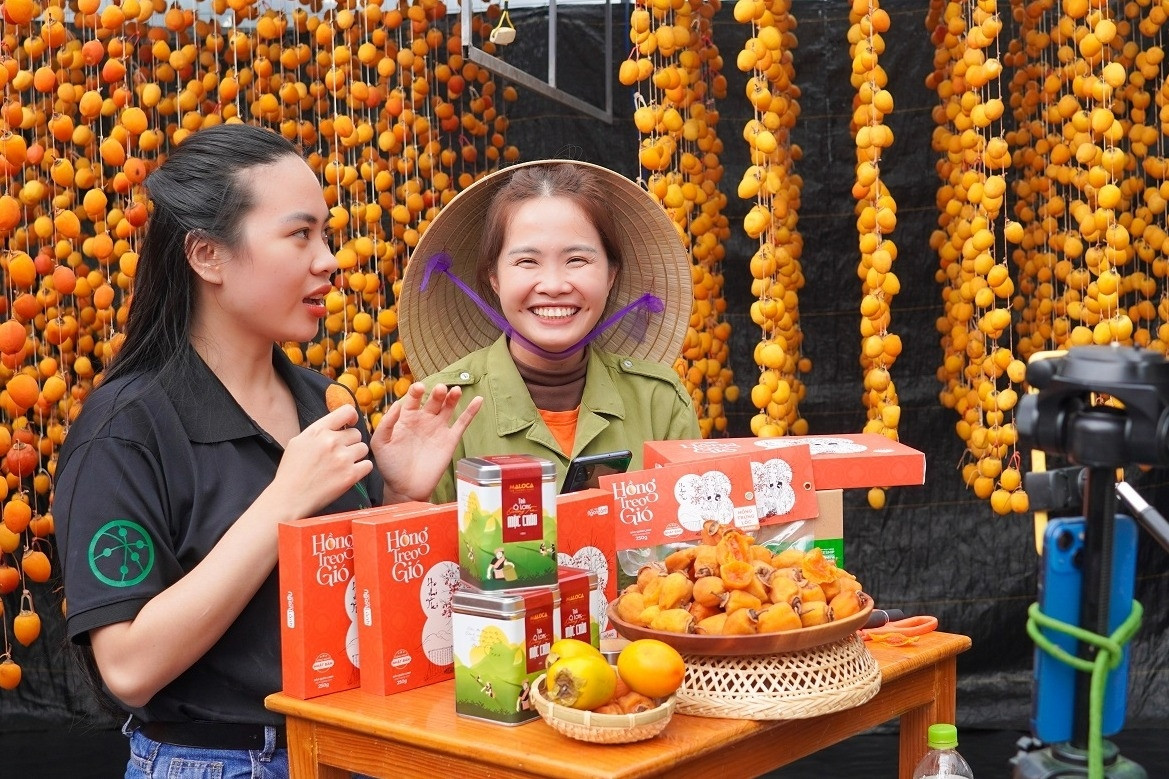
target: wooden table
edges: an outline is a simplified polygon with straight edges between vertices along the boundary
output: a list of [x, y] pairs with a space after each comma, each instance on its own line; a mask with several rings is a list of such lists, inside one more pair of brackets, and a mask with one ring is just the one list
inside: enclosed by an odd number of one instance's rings
[[[895, 717], [900, 717], [899, 778], [911, 779], [914, 766], [926, 750], [926, 734], [930, 723], [955, 721], [956, 656], [972, 644], [967, 636], [935, 632], [908, 646], [869, 645], [882, 670], [880, 693], [861, 706], [810, 719], [783, 721], [760, 721], [702, 718], [676, 714], [662, 734], [650, 740], [626, 745], [595, 745], [566, 738], [540, 721], [510, 727], [456, 716], [454, 708], [453, 680], [386, 697], [353, 690], [302, 701], [277, 692], [266, 699], [267, 708], [286, 715], [292, 779], [348, 779], [350, 770], [381, 777], [526, 777], [585, 778], [750, 776], [765, 773], [872, 728]], [[874, 767], [874, 777], [891, 775], [885, 767]]]

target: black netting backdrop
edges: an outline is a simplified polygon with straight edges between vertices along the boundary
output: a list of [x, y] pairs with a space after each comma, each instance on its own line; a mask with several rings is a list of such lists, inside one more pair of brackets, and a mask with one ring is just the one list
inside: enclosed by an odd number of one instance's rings
[[[882, 61], [897, 108], [886, 120], [897, 138], [882, 160], [882, 177], [898, 204], [896, 271], [903, 287], [893, 304], [891, 330], [900, 333], [906, 348], [892, 370], [902, 408], [900, 440], [927, 454], [926, 485], [890, 490], [885, 510], [869, 509], [863, 489], [845, 492], [846, 563], [882, 607], [938, 616], [942, 630], [970, 635], [974, 647], [959, 658], [958, 720], [965, 727], [1026, 728], [1031, 694], [1032, 645], [1025, 631], [1026, 607], [1036, 599], [1037, 570], [1031, 515], [998, 517], [961, 484], [962, 445], [954, 431], [955, 413], [939, 405], [936, 371], [943, 356], [934, 322], [944, 312], [928, 238], [936, 223], [935, 194], [938, 184], [930, 142], [935, 95], [923, 85], [935, 52], [924, 23], [929, 0], [900, 0], [883, 4], [893, 19]], [[805, 245], [803, 268], [807, 282], [799, 301], [806, 353], [814, 364], [801, 410], [816, 434], [858, 432], [864, 424], [859, 353], [860, 287], [852, 195], [855, 155], [849, 128], [852, 102], [847, 45], [847, 2], [793, 0], [799, 46], [794, 55], [802, 112], [793, 136], [804, 152], [797, 170], [805, 180], [799, 222]], [[715, 20], [714, 37], [727, 64], [728, 98], [718, 104], [732, 233], [724, 266], [728, 317], [734, 329], [731, 362], [744, 399], [728, 407], [729, 433], [746, 437], [753, 410], [747, 398], [756, 373], [751, 353], [759, 333], [747, 315], [751, 300], [748, 262], [755, 248], [740, 228], [748, 206], [733, 194], [748, 160], [741, 128], [751, 115], [743, 90], [746, 77], [733, 66], [747, 32], [725, 3]], [[511, 119], [509, 138], [527, 159], [567, 155], [600, 164], [636, 178], [638, 134], [632, 124], [633, 92], [615, 81], [616, 65], [629, 53], [625, 11], [614, 4], [614, 121], [611, 126], [528, 92], [507, 109]], [[1144, 625], [1133, 642], [1127, 727], [1169, 727], [1169, 596], [1169, 558], [1147, 534], [1141, 533], [1136, 594], [1146, 609]], [[0, 694], [0, 728], [15, 730], [82, 721], [108, 724], [66, 653], [58, 611], [42, 608], [46, 626], [17, 691]], [[556, 82], [567, 91], [597, 105], [603, 104], [603, 9], [595, 7], [560, 7]], [[519, 35], [505, 51], [508, 61], [541, 78], [546, 72], [547, 10], [512, 11]], [[1155, 470], [1134, 480], [1150, 502], [1169, 512], [1165, 475]], [[55, 597], [47, 590], [33, 594], [47, 604]]]
[[[1026, 727], [1031, 693], [1032, 644], [1025, 631], [1026, 609], [1035, 599], [1038, 574], [1031, 515], [999, 517], [963, 486], [959, 471], [964, 449], [954, 430], [955, 413], [939, 404], [936, 372], [943, 355], [934, 323], [943, 312], [940, 289], [933, 277], [938, 260], [927, 242], [937, 220], [935, 157], [930, 144], [936, 95], [924, 86], [935, 52], [925, 25], [928, 0], [903, 0], [883, 5], [893, 18], [881, 61], [897, 106], [887, 120], [897, 139], [882, 161], [882, 177], [898, 204], [898, 226], [892, 237], [900, 251], [895, 268], [903, 288], [892, 305], [892, 329], [901, 335], [906, 348], [892, 370], [902, 406], [901, 441], [926, 453], [927, 478], [925, 486], [892, 489], [885, 510], [870, 510], [863, 489], [845, 492], [846, 561], [881, 605], [939, 617], [942, 629], [971, 635], [974, 647], [959, 659], [959, 720], [976, 727]], [[802, 112], [792, 136], [804, 152], [797, 169], [804, 179], [799, 225], [805, 244], [800, 312], [806, 354], [814, 361], [802, 412], [814, 433], [857, 432], [865, 424], [859, 357], [860, 288], [853, 197], [855, 151], [848, 127], [852, 110], [847, 3], [792, 0], [800, 47], [793, 53]], [[724, 268], [728, 318], [734, 327], [731, 362], [744, 397], [728, 413], [730, 435], [745, 436], [754, 411], [746, 397], [755, 379], [752, 351], [760, 333], [746, 314], [752, 301], [747, 264], [756, 247], [740, 228], [749, 204], [736, 198], [735, 186], [749, 162], [741, 128], [753, 115], [743, 94], [746, 76], [733, 65], [749, 29], [735, 22], [728, 3], [715, 18], [714, 37], [726, 66], [728, 97], [717, 105], [732, 229]], [[638, 175], [633, 91], [614, 82], [614, 122], [611, 127], [537, 96], [526, 96], [510, 110], [512, 135], [527, 160], [563, 154], [606, 165], [634, 178]], [[1160, 605], [1169, 586], [1169, 562], [1160, 546], [1142, 533], [1136, 594], [1146, 608], [1145, 624], [1133, 644], [1128, 726], [1162, 726], [1169, 723], [1167, 653], [1163, 640], [1169, 616]], [[598, 8], [560, 8], [556, 84], [579, 98], [603, 105], [604, 17]], [[514, 16], [520, 34], [506, 52], [509, 61], [538, 76], [546, 73], [547, 12], [531, 11]], [[629, 53], [628, 32], [620, 12], [614, 28], [614, 56], [617, 63]], [[1136, 482], [1151, 500], [1163, 478], [1155, 471]]]

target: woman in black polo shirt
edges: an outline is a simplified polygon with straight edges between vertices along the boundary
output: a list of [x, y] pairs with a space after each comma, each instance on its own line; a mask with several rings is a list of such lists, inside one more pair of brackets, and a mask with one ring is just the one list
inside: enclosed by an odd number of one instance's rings
[[281, 687], [276, 563], [278, 521], [429, 496], [477, 406], [456, 417], [457, 389], [423, 400], [420, 384], [391, 408], [371, 438], [354, 406], [328, 411], [323, 397], [330, 379], [290, 363], [279, 344], [315, 339], [337, 264], [329, 246], [328, 212], [319, 181], [294, 146], [274, 132], [240, 124], [224, 124], [191, 134], [146, 181], [153, 208], [139, 263], [123, 344], [71, 429], [61, 452], [54, 508], [64, 564], [68, 635], [90, 649], [104, 688], [128, 714], [131, 755], [126, 776], [286, 776], [282, 718], [264, 709], [263, 698]]

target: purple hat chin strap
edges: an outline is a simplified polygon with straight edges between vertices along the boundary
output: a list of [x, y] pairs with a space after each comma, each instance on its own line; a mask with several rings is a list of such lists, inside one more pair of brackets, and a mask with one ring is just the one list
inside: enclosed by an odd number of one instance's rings
[[630, 330], [637, 341], [643, 340], [646, 331], [648, 314], [664, 312], [664, 302], [654, 294], [647, 292], [612, 314], [576, 343], [567, 349], [557, 352], [545, 350], [518, 333], [503, 315], [486, 302], [467, 284], [450, 271], [454, 260], [448, 252], [440, 251], [426, 260], [420, 289], [425, 292], [430, 282], [432, 273], [436, 272], [445, 276], [477, 306], [491, 322], [507, 336], [535, 355], [548, 360], [563, 360], [579, 352], [609, 328], [630, 314], [635, 314]]

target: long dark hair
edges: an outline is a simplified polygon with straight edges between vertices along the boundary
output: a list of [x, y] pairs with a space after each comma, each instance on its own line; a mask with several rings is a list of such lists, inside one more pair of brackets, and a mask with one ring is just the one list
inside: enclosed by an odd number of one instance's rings
[[494, 297], [490, 280], [495, 271], [509, 224], [517, 207], [530, 200], [541, 197], [562, 197], [572, 200], [584, 213], [598, 233], [610, 267], [619, 274], [623, 264], [618, 228], [608, 201], [610, 195], [600, 178], [582, 166], [569, 163], [550, 163], [519, 167], [493, 195], [485, 216], [479, 246], [476, 270], [476, 281], [482, 293]]
[[[250, 169], [277, 161], [288, 154], [303, 159], [302, 151], [277, 133], [254, 126], [232, 123], [204, 128], [188, 136], [144, 182], [152, 202], [152, 211], [142, 245], [123, 345], [104, 371], [104, 379], [137, 372], [153, 373], [154, 381], [170, 362], [179, 358], [190, 346], [191, 317], [195, 293], [195, 275], [186, 258], [187, 238], [193, 234], [230, 246], [237, 246], [243, 220], [254, 204], [247, 174]], [[90, 644], [67, 643], [103, 713], [125, 717], [125, 713], [105, 689]], [[111, 418], [133, 393], [112, 406]], [[74, 495], [67, 504], [57, 508], [67, 518]], [[83, 467], [87, 448], [78, 467]]]
[[196, 277], [187, 260], [186, 247], [189, 236], [197, 235], [233, 247], [239, 240], [242, 221], [254, 204], [246, 173], [253, 167], [272, 163], [287, 155], [304, 158], [300, 150], [278, 133], [251, 125], [229, 123], [200, 130], [188, 136], [144, 182], [153, 206], [143, 241], [123, 343], [111, 364], [107, 367], [104, 378], [141, 371], [158, 371], [188, 347]]

